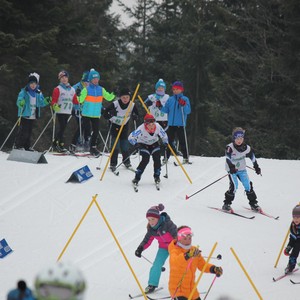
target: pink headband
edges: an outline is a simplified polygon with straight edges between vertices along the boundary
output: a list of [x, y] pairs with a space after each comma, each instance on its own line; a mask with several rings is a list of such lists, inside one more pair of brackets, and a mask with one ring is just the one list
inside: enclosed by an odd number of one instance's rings
[[177, 234], [177, 240], [179, 241], [183, 239], [183, 238], [189, 236], [187, 235], [193, 236], [193, 234], [191, 228], [187, 227], [183, 227], [185, 228], [180, 229]]

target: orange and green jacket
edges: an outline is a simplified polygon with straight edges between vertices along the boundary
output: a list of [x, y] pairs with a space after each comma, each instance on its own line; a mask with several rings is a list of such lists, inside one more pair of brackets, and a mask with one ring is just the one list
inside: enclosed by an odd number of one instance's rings
[[[197, 269], [202, 270], [206, 262], [204, 258], [200, 255], [199, 257], [194, 257], [187, 260], [185, 259], [184, 254], [188, 251], [176, 245], [176, 240], [173, 240], [169, 245], [168, 249], [170, 256], [169, 261], [170, 265], [169, 286], [170, 297], [177, 297], [182, 296], [188, 298], [195, 284], [196, 279], [195, 276]], [[199, 293], [197, 288], [192, 298], [193, 299], [199, 298]], [[210, 268], [214, 265], [208, 264], [205, 271], [206, 273], [210, 273]], [[192, 248], [196, 247], [192, 246]]]

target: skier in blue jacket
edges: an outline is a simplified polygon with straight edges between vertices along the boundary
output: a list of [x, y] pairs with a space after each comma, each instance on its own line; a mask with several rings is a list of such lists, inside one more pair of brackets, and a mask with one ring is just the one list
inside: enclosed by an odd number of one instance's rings
[[40, 117], [40, 108], [45, 106], [49, 104], [44, 98], [42, 93], [39, 88], [39, 81], [40, 75], [34, 72], [35, 73], [30, 73], [26, 87], [21, 89], [18, 96], [16, 104], [18, 108], [18, 117], [21, 117], [20, 129], [17, 137], [16, 144], [16, 149], [24, 149], [28, 151], [34, 151], [30, 147], [30, 140], [34, 121]]
[[[176, 80], [172, 85], [173, 96], [170, 96], [165, 105], [165, 106], [161, 107], [161, 111], [168, 114], [168, 128], [167, 132], [169, 139], [169, 143], [172, 147], [175, 152], [174, 146], [174, 142], [176, 134], [177, 135], [182, 154], [183, 154], [183, 163], [188, 163], [188, 159], [187, 146], [185, 140], [185, 133], [184, 133], [187, 120], [187, 115], [191, 113], [191, 108], [189, 98], [183, 95], [184, 88], [182, 82]], [[170, 156], [170, 151], [171, 150], [167, 149], [167, 160]]]
[[7, 300], [34, 300], [36, 299], [33, 295], [31, 290], [27, 287], [26, 283], [24, 280], [20, 280], [17, 284], [17, 288], [10, 291], [9, 292], [7, 296]]

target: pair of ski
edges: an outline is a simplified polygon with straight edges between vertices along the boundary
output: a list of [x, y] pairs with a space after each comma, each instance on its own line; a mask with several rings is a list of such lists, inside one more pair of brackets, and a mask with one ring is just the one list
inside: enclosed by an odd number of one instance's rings
[[[284, 274], [276, 278], [273, 277], [273, 281], [276, 282], [286, 277], [299, 270], [299, 268], [294, 269], [292, 272], [285, 274]], [[300, 284], [300, 282], [296, 282], [290, 279], [291, 283], [296, 284]]]
[[[240, 217], [248, 219], [253, 219], [256, 217], [254, 216], [249, 217], [242, 214], [237, 213], [232, 210], [228, 211], [224, 210], [220, 208], [215, 207], [211, 207], [209, 206], [208, 208], [212, 209], [226, 213]], [[269, 214], [268, 214], [262, 210], [258, 211], [254, 211], [249, 208], [245, 207], [244, 208], [251, 211], [258, 213], [267, 217], [277, 220], [279, 219], [279, 216], [276, 217]]]
[[[168, 297], [153, 298], [149, 296], [148, 297], [148, 293], [145, 293], [148, 299], [151, 300], [165, 299], [169, 299], [171, 297], [167, 296]], [[139, 298], [144, 296], [141, 292], [140, 294], [134, 295], [133, 296], [130, 294], [129, 293], [129, 298], [132, 299]], [[163, 287], [160, 287], [156, 288], [154, 292], [150, 293], [152, 294], [158, 291], [163, 289]]]
[[[132, 183], [133, 185], [134, 191], [137, 192], [138, 192], [138, 183]], [[157, 191], [161, 190], [160, 189], [160, 183], [159, 182], [155, 182], [155, 186]]]

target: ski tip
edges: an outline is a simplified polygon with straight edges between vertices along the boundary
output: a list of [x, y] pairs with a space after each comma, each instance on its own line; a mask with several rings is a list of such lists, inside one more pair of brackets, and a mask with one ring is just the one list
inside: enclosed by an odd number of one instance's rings
[[278, 216], [273, 219], [278, 220], [279, 220], [279, 216]]
[[185, 200], [188, 200], [190, 197], [187, 195], [186, 194]]
[[273, 276], [273, 282], [276, 282], [276, 280]]

